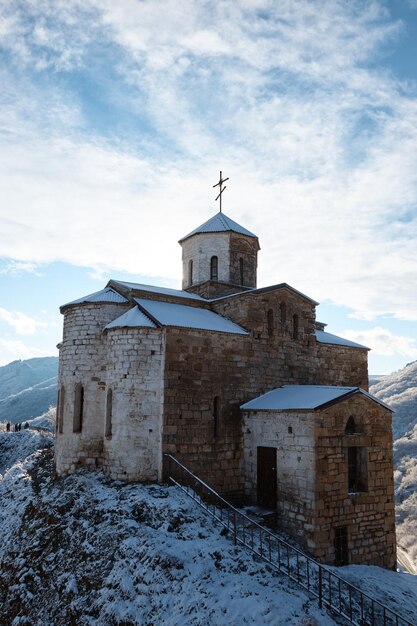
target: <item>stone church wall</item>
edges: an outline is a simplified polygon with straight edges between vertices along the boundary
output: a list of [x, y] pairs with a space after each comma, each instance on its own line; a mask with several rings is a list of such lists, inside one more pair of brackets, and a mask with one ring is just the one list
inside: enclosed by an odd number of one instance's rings
[[[368, 390], [368, 381], [367, 350], [317, 342], [315, 335], [315, 305], [286, 288], [253, 294], [242, 294], [212, 303], [214, 310], [251, 331], [253, 338], [253, 350], [259, 354], [257, 358], [271, 365], [275, 370], [279, 369], [279, 376], [275, 376], [276, 383], [262, 392], [283, 384], [309, 384], [355, 386]], [[299, 330], [297, 339], [293, 339], [293, 318], [294, 314], [298, 315]], [[272, 311], [273, 321], [273, 330], [272, 334], [268, 322], [268, 311]], [[285, 305], [285, 320], [282, 320], [281, 305]]]
[[[315, 554], [320, 560], [331, 563], [334, 559], [334, 528], [346, 526], [347, 530], [349, 557], [349, 562], [378, 565], [392, 569], [396, 564], [395, 517], [392, 454], [391, 412], [363, 396], [358, 396], [350, 400], [339, 403], [323, 411], [316, 419], [315, 437], [317, 442], [316, 463], [316, 483]], [[362, 450], [362, 468], [365, 490], [361, 492], [348, 492], [348, 448], [353, 446]], [[344, 433], [349, 416], [354, 416], [359, 433], [349, 435]]]
[[[395, 567], [396, 558], [394, 497], [391, 430], [391, 412], [361, 395], [341, 402], [322, 411], [306, 412], [249, 411], [244, 414], [243, 428], [244, 448], [245, 496], [254, 503], [257, 497], [257, 446], [277, 448], [277, 526], [292, 536], [318, 560], [328, 563], [335, 562], [335, 533], [337, 528], [346, 527], [348, 562], [378, 565], [389, 568]], [[348, 470], [348, 447], [354, 447], [361, 450], [363, 491], [349, 491]], [[349, 435], [345, 433], [346, 424], [350, 416], [354, 416], [359, 432]]]
[[[259, 247], [258, 240], [252, 237], [243, 236], [237, 233], [230, 233], [230, 282], [234, 284], [252, 288], [256, 288], [257, 282], [257, 254]], [[240, 258], [243, 262], [243, 284], [241, 281], [241, 277]]]
[[186, 289], [190, 287], [189, 280], [189, 261], [193, 260], [193, 286], [210, 280], [210, 261], [213, 256], [218, 256], [218, 281], [230, 282], [230, 245], [229, 247], [230, 234], [226, 232], [224, 233], [208, 233], [203, 236], [197, 235], [182, 242], [182, 251], [183, 273], [182, 289]]
[[[130, 307], [124, 304], [102, 303], [85, 303], [68, 308], [65, 312], [64, 319], [63, 339], [60, 346], [59, 385], [65, 392], [59, 396], [63, 399], [62, 414], [62, 433], [58, 430], [56, 440], [56, 465], [58, 474], [66, 474], [82, 466], [97, 467], [103, 449], [103, 416], [105, 412], [106, 358], [105, 338], [101, 335], [105, 325], [125, 312]], [[84, 399], [82, 431], [78, 433], [73, 433], [75, 390], [76, 385], [82, 385], [84, 389]], [[61, 410], [58, 406], [58, 416]]]
[[328, 384], [344, 386], [357, 386], [367, 391], [369, 387], [368, 368], [368, 350], [348, 347], [337, 345], [317, 343], [316, 369], [315, 384]]
[[[232, 498], [241, 496], [243, 491], [240, 398], [245, 395], [247, 382], [245, 372], [246, 359], [244, 355], [245, 351], [250, 352], [250, 337], [186, 329], [167, 328], [166, 333], [165, 400], [163, 436], [163, 451], [172, 454], [213, 487]], [[216, 396], [218, 400], [218, 411], [217, 424], [214, 416]]]
[[162, 460], [161, 447], [164, 388], [164, 364], [165, 342], [164, 331], [160, 329], [134, 328], [115, 328], [107, 331], [107, 350], [108, 360], [106, 382], [107, 394], [111, 389], [112, 397], [112, 433], [104, 438], [103, 465], [107, 473], [115, 479], [147, 481], [162, 480]]
[[276, 521], [279, 529], [293, 536], [309, 550], [314, 549], [313, 518], [315, 503], [315, 461], [314, 414], [304, 412], [289, 412], [249, 411], [244, 413], [243, 425], [244, 453], [245, 497], [249, 502], [257, 502], [257, 447], [262, 446], [276, 449], [277, 486], [277, 514]]

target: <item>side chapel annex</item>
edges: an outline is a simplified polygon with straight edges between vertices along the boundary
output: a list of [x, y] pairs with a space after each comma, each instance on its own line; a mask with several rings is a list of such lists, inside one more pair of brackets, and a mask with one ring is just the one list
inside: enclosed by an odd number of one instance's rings
[[163, 481], [164, 475], [163, 453], [172, 454], [227, 498], [257, 504], [275, 511], [277, 527], [289, 533], [316, 558], [327, 563], [369, 563], [391, 568], [395, 567], [395, 531], [392, 456], [391, 409], [368, 393], [367, 348], [327, 332], [315, 318], [316, 302], [284, 282], [257, 289], [258, 237], [220, 212], [181, 239], [183, 266], [182, 290], [111, 280], [103, 290], [62, 306], [64, 325], [60, 352], [56, 458], [57, 474], [64, 475], [83, 467], [101, 468], [113, 478], [131, 481]]

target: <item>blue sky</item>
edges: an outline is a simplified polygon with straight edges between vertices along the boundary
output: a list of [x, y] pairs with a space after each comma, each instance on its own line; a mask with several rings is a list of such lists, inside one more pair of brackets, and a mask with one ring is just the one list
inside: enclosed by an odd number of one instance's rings
[[328, 330], [372, 347], [370, 373], [388, 373], [417, 358], [417, 0], [368, 1], [207, 0], [146, 1], [78, 0], [17, 0], [0, 4], [0, 14], [0, 365], [15, 359], [54, 353], [62, 332], [58, 305], [101, 288], [111, 276], [179, 288], [181, 267], [178, 239], [217, 212], [212, 188], [220, 169], [230, 178], [224, 201], [224, 212], [260, 237], [259, 287], [285, 281], [320, 302], [317, 318], [328, 323]]

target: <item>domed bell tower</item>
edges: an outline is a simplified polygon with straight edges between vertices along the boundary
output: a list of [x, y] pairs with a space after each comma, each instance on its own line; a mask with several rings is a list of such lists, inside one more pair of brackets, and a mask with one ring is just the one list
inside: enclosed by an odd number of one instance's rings
[[[183, 274], [182, 289], [202, 296], [206, 298], [214, 298], [255, 288], [257, 284], [257, 254], [260, 248], [257, 236], [233, 221], [222, 212], [220, 203], [220, 211], [206, 222], [178, 241], [182, 247]], [[220, 172], [220, 192], [218, 197], [221, 202], [221, 195], [224, 190]]]

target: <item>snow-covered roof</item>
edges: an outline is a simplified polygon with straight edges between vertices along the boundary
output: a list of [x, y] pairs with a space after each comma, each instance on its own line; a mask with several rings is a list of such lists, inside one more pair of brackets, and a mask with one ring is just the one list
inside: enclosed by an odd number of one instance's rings
[[240, 326], [221, 316], [211, 311], [205, 309], [160, 301], [156, 301], [145, 299], [134, 299], [138, 304], [145, 314], [149, 314], [152, 319], [157, 321], [162, 326], [172, 326], [205, 330], [236, 334], [248, 335], [249, 333]]
[[109, 281], [115, 286], [120, 285], [123, 287], [131, 290], [142, 291], [159, 294], [202, 301], [207, 301], [200, 296], [196, 294], [186, 292], [186, 291], [145, 284], [136, 283], [114, 280]]
[[320, 343], [337, 345], [370, 350], [366, 346], [362, 345], [335, 335], [321, 330], [316, 330], [315, 332], [317, 340]]
[[118, 293], [109, 287], [106, 288], [65, 304], [61, 308], [77, 304], [93, 302], [125, 303], [129, 301]]
[[136, 306], [131, 309], [105, 326], [105, 331], [112, 328], [129, 327], [142, 327], [157, 328], [156, 324], [150, 319]]
[[283, 410], [314, 410], [334, 401], [341, 401], [357, 394], [362, 394], [388, 409], [391, 410], [388, 406], [372, 395], [358, 387], [325, 386], [315, 385], [284, 385], [284, 386], [273, 390], [254, 399], [242, 405], [240, 409], [249, 410], [274, 410], [278, 411]]
[[219, 212], [203, 224], [186, 235], [186, 236], [179, 240], [179, 243], [196, 234], [205, 233], [224, 232], [233, 231], [250, 237], [257, 238], [256, 235], [244, 228], [224, 214]]

